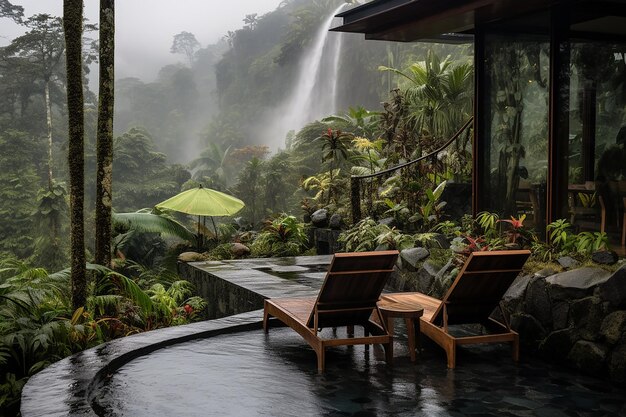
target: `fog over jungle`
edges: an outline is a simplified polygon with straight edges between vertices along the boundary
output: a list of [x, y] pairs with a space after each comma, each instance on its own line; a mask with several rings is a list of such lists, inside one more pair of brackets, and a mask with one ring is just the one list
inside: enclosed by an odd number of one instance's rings
[[[184, 57], [170, 53], [173, 35], [185, 31], [193, 33], [203, 47], [216, 42], [229, 31], [242, 28], [245, 15], [256, 13], [261, 15], [275, 9], [282, 0], [234, 0], [227, 2], [199, 0], [185, 0], [174, 2], [167, 0], [125, 0], [116, 2], [116, 78], [135, 77], [148, 81], [154, 80], [161, 67], [181, 61]], [[24, 7], [25, 17], [40, 13], [45, 13], [55, 16], [63, 16], [63, 0], [18, 0], [11, 3]], [[0, 19], [0, 46], [6, 45], [14, 38], [24, 33], [26, 29], [7, 19]], [[97, 23], [99, 19], [98, 12], [99, 0], [84, 0], [85, 8], [84, 14], [90, 23]], [[97, 65], [92, 71], [90, 78], [91, 90], [97, 90]]]

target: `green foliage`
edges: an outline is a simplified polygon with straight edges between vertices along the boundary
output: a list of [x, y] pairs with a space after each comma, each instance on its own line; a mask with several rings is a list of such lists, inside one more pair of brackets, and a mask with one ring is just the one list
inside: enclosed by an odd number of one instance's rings
[[341, 233], [338, 239], [344, 246], [346, 252], [360, 252], [371, 251], [375, 249], [377, 245], [377, 238], [387, 229], [369, 217], [360, 221], [351, 228]]
[[308, 240], [303, 224], [298, 222], [294, 216], [282, 214], [274, 219], [267, 221], [263, 231], [255, 239], [250, 248], [253, 256], [259, 256], [263, 257], [270, 256], [294, 256], [300, 254], [306, 247]]
[[413, 236], [401, 233], [402, 232], [394, 227], [390, 228], [386, 225], [382, 225], [382, 232], [377, 236], [376, 241], [379, 248], [383, 249], [390, 250], [394, 249], [401, 250], [412, 247], [416, 244]]

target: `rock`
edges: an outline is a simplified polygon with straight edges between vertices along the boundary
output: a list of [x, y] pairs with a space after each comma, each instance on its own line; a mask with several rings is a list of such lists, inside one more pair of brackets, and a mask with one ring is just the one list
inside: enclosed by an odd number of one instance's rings
[[616, 252], [607, 250], [602, 251], [597, 251], [592, 254], [592, 261], [599, 264], [609, 265], [613, 265], [617, 263], [619, 259], [619, 257]]
[[434, 265], [427, 261], [419, 268], [417, 278], [418, 282], [418, 286], [417, 290], [422, 293], [429, 294], [432, 290], [438, 270]]
[[393, 227], [397, 224], [394, 218], [392, 217], [388, 217], [386, 218], [380, 219], [378, 222], [378, 224], [383, 225], [385, 225], [389, 227]]
[[568, 256], [563, 256], [565, 257], [561, 257], [556, 261], [565, 269], [572, 269], [577, 267], [579, 263], [574, 259], [573, 258]]
[[230, 248], [231, 252], [235, 258], [240, 258], [246, 256], [250, 254], [250, 250], [247, 246], [240, 243], [232, 243]]
[[329, 226], [331, 229], [338, 230], [341, 228], [342, 220], [342, 216], [336, 213], [330, 217]]
[[608, 307], [607, 303], [602, 302], [600, 298], [596, 296], [591, 296], [572, 302], [570, 310], [570, 323], [578, 329], [582, 338], [586, 340], [594, 341], [599, 339], [601, 326], [608, 312]]
[[197, 252], [189, 251], [191, 252], [184, 252], [178, 255], [178, 261], [183, 262], [196, 262], [205, 260], [204, 256], [201, 254]]
[[453, 262], [451, 258], [441, 269], [439, 269], [435, 277], [431, 291], [432, 295], [439, 298], [443, 297], [450, 287], [458, 272], [453, 274], [450, 272], [454, 272], [453, 267]]
[[572, 327], [555, 331], [549, 334], [539, 346], [539, 350], [541, 354], [548, 358], [563, 362], [565, 359], [565, 353], [570, 352], [574, 344], [578, 339], [576, 329]]
[[609, 374], [612, 380], [617, 381], [622, 383], [626, 383], [626, 338], [622, 338], [622, 343], [611, 352], [608, 362], [608, 368]]
[[614, 307], [626, 306], [626, 265], [624, 265], [613, 274], [605, 283], [600, 286], [600, 296]]
[[567, 328], [568, 326], [569, 311], [570, 307], [568, 302], [562, 301], [553, 305], [552, 310], [552, 328], [555, 330], [561, 330]]
[[567, 357], [568, 361], [578, 369], [594, 375], [601, 375], [605, 367], [605, 362], [607, 354], [607, 350], [606, 347], [599, 344], [583, 340], [580, 340], [574, 344]]
[[428, 257], [430, 253], [427, 249], [420, 247], [405, 249], [400, 252], [400, 257], [402, 261], [402, 266], [409, 270], [416, 271], [418, 268], [418, 264], [424, 259]]
[[510, 315], [519, 312], [523, 305], [526, 290], [533, 276], [531, 275], [519, 275], [513, 282], [503, 297], [502, 304], [504, 310]]
[[320, 209], [316, 211], [311, 215], [311, 220], [312, 224], [316, 227], [322, 228], [327, 227], [328, 223], [328, 211], [325, 209]]
[[612, 345], [616, 344], [623, 336], [626, 330], [626, 311], [622, 310], [611, 313], [605, 317], [602, 323], [600, 331], [601, 336], [606, 340], [606, 342]]
[[551, 310], [552, 305], [550, 297], [547, 290], [546, 279], [542, 278], [533, 277], [526, 290], [525, 299], [525, 312], [531, 315], [541, 323], [542, 327], [547, 328], [551, 328], [552, 317]]
[[610, 278], [610, 273], [599, 268], [585, 267], [552, 275], [546, 278], [546, 282], [551, 285], [549, 287], [549, 292], [552, 298], [559, 300], [577, 299], [582, 298], [592, 293], [595, 286], [605, 283]]
[[450, 247], [450, 242], [446, 236], [440, 233], [434, 233], [431, 239], [434, 243], [436, 248], [437, 247], [443, 249], [449, 249]]
[[519, 313], [521, 314], [515, 314], [511, 316], [511, 327], [520, 334], [520, 342], [526, 345], [534, 345], [539, 341], [544, 339], [547, 333], [539, 321], [529, 314]]
[[539, 271], [535, 272], [534, 276], [546, 278], [547, 277], [555, 274], [556, 272], [556, 270], [552, 268], [548, 267], [544, 268]]

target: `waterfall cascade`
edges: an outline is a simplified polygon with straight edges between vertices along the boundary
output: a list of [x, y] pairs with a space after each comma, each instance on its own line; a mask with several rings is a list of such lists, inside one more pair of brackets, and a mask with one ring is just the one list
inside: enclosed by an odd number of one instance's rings
[[342, 45], [345, 34], [334, 32], [328, 30], [335, 25], [334, 18], [347, 4], [343, 2], [338, 8], [334, 10], [318, 29], [308, 51], [306, 51], [300, 63], [295, 83], [280, 110], [274, 119], [274, 141], [269, 141], [274, 149], [283, 146], [283, 141], [288, 131], [300, 129], [307, 123], [328, 115], [334, 114], [337, 110], [337, 98]]

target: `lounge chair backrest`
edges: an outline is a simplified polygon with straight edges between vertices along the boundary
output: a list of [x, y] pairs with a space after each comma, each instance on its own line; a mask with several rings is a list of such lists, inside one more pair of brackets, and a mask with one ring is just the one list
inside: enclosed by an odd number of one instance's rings
[[[315, 306], [318, 312], [318, 328], [327, 327], [336, 327], [366, 322], [369, 318], [392, 271], [398, 255], [398, 251], [385, 251], [335, 254], [318, 295]], [[315, 310], [311, 314], [307, 324], [311, 329], [315, 326], [314, 322]]]
[[479, 323], [484, 322], [498, 305], [504, 295], [512, 283], [521, 271], [530, 254], [529, 250], [511, 250], [507, 251], [495, 251], [475, 252], [471, 253], [448, 291], [444, 297], [441, 304], [432, 317], [431, 322], [440, 326], [443, 322], [444, 304], [447, 314], [447, 324], [456, 324]]

